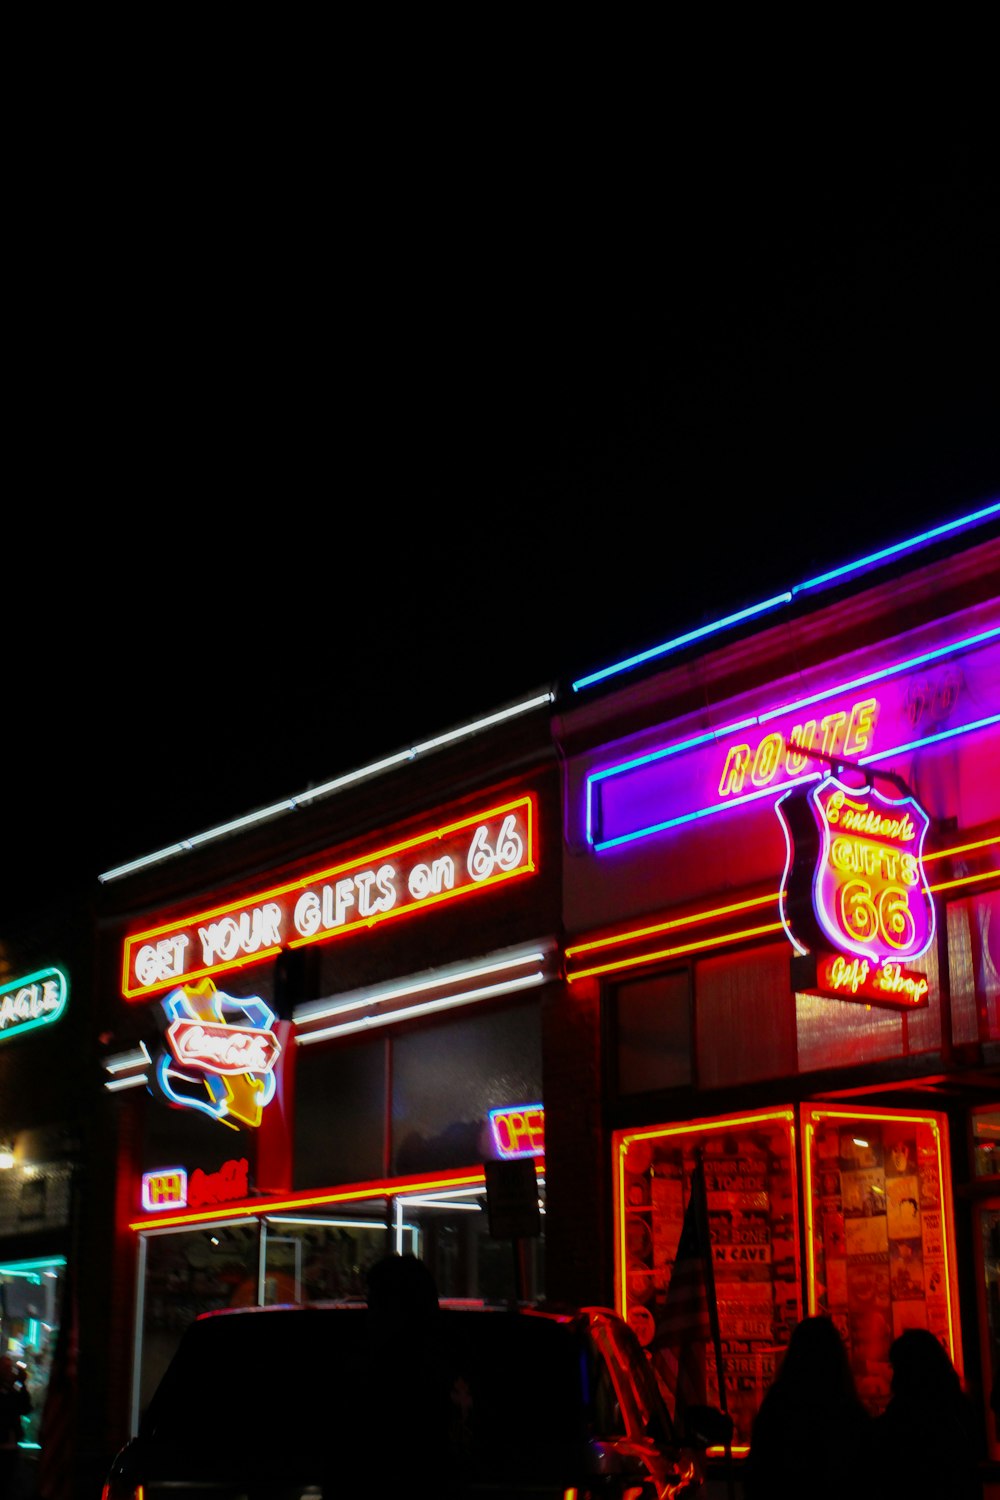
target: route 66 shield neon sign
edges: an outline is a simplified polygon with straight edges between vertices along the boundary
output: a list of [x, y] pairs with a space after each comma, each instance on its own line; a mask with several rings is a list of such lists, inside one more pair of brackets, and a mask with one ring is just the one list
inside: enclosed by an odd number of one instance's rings
[[826, 946], [881, 964], [887, 960], [909, 961], [925, 952], [934, 938], [935, 909], [923, 868], [923, 847], [931, 819], [912, 796], [888, 799], [872, 786], [850, 787], [832, 774], [806, 789], [796, 788], [777, 801], [776, 810], [786, 836], [787, 853], [781, 896], [781, 920], [798, 954]]

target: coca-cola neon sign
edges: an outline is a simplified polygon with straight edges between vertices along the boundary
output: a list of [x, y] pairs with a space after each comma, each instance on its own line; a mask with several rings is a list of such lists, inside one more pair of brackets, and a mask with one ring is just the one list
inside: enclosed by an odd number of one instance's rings
[[234, 1076], [243, 1073], [270, 1073], [281, 1049], [273, 1033], [234, 1025], [216, 1025], [191, 1019], [180, 1018], [171, 1023], [165, 1035], [171, 1053], [180, 1065], [198, 1067], [222, 1076]]
[[160, 1012], [164, 1046], [152, 1069], [151, 1087], [172, 1107], [196, 1109], [233, 1128], [259, 1126], [262, 1112], [274, 1095], [276, 1086], [275, 1068], [282, 1048], [272, 1028], [276, 1015], [260, 997], [233, 997], [218, 990], [210, 978], [175, 990], [161, 1001]]

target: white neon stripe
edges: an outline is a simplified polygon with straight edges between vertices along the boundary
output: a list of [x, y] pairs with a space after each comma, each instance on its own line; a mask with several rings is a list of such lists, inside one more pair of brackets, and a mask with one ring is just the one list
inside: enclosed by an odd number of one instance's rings
[[479, 1001], [492, 997], [539, 986], [547, 982], [547, 975], [539, 971], [531, 975], [441, 999], [422, 1002], [416, 1005], [379, 1013], [297, 1036], [295, 1040], [298, 1045], [307, 1045], [334, 1036], [342, 1036], [394, 1023], [398, 1021]]
[[113, 881], [241, 829], [282, 815], [405, 762], [411, 761], [444, 745], [475, 735], [509, 719], [554, 702], [555, 693], [546, 691], [472, 722], [407, 748], [315, 787], [202, 832], [99, 874], [97, 879], [102, 883]]
[[396, 1194], [399, 1201], [408, 1205], [413, 1203], [434, 1202], [467, 1198], [471, 1195], [481, 1196], [485, 1189], [485, 1182], [468, 1186], [437, 1190], [431, 1195], [420, 1195], [420, 1189], [416, 1190], [416, 1196], [404, 1190]]
[[408, 1207], [434, 1207], [457, 1211], [483, 1212], [480, 1204], [451, 1200], [447, 1201], [431, 1197], [407, 1197], [406, 1202]]
[[124, 1078], [109, 1080], [105, 1082], [104, 1086], [107, 1091], [120, 1091], [125, 1089], [147, 1085], [148, 1080], [145, 1073]]
[[296, 1024], [320, 1020], [365, 1006], [382, 1005], [412, 994], [420, 994], [432, 990], [440, 990], [455, 984], [462, 984], [478, 978], [531, 964], [544, 963], [546, 954], [535, 947], [528, 951], [512, 954], [468, 968], [454, 968], [431, 971], [426, 977], [418, 976], [404, 984], [393, 987], [380, 987], [351, 992], [334, 1000], [328, 998], [304, 1003], [293, 1010], [293, 1019]]
[[152, 1060], [144, 1043], [140, 1042], [139, 1046], [131, 1052], [116, 1054], [105, 1059], [103, 1065], [106, 1072], [113, 1073], [118, 1073], [134, 1067], [146, 1067]]
[[262, 1215], [268, 1224], [307, 1227], [371, 1228], [384, 1231], [386, 1227], [385, 1221], [381, 1219], [360, 1218], [356, 1219], [275, 1215]]

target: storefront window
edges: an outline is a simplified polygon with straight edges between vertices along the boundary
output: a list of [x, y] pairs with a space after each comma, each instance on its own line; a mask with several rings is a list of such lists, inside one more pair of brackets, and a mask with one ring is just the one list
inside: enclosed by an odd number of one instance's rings
[[0, 1264], [0, 1353], [9, 1355], [24, 1366], [26, 1383], [32, 1400], [32, 1412], [22, 1423], [22, 1446], [38, 1446], [40, 1425], [58, 1332], [65, 1264], [63, 1257], [49, 1257]]
[[978, 1296], [983, 1345], [983, 1388], [984, 1414], [989, 1454], [994, 1461], [1000, 1460], [1000, 1199], [992, 1197], [975, 1206], [976, 1230], [975, 1250], [978, 1272]]
[[946, 1120], [944, 1116], [885, 1111], [811, 1108], [804, 1109], [804, 1185], [806, 1205], [807, 1281], [809, 1312], [830, 1315], [846, 1342], [859, 1393], [874, 1414], [883, 1409], [889, 1397], [891, 1372], [888, 1355], [892, 1340], [909, 1327], [929, 1328], [940, 1340], [961, 1373], [957, 1303]]
[[[617, 1296], [620, 1308], [641, 1339], [671, 1403], [684, 1374], [684, 1360], [700, 1367], [703, 1399], [727, 1409], [735, 1422], [734, 1450], [749, 1442], [751, 1422], [802, 1311], [831, 1316], [843, 1336], [860, 1394], [874, 1414], [885, 1408], [890, 1388], [889, 1346], [906, 1327], [925, 1327], [937, 1336], [962, 1374], [946, 1118], [939, 1114], [803, 1106], [802, 1152], [805, 1264], [800, 1266], [796, 1136], [791, 1109], [618, 1132], [614, 1138]], [[706, 1229], [712, 1255], [701, 1264], [708, 1308], [717, 1307], [717, 1345], [707, 1326], [679, 1330], [672, 1278], [686, 1212], [689, 1218], [698, 1169], [703, 1167]], [[996, 1270], [997, 1232], [983, 1215], [984, 1264]]]
[[[802, 1310], [793, 1110], [782, 1109], [616, 1133], [614, 1140], [615, 1183], [618, 1212], [616, 1255], [618, 1305], [648, 1353], [669, 1402], [674, 1408], [680, 1367], [688, 1362], [687, 1381], [701, 1385], [700, 1398], [726, 1409], [735, 1422], [734, 1451], [747, 1447], [752, 1419]], [[699, 1162], [703, 1168], [709, 1247], [701, 1247], [707, 1295], [718, 1310], [718, 1349], [704, 1331], [682, 1328], [670, 1296], [671, 1276]]]
[[[403, 1193], [354, 1199], [341, 1210], [302, 1209], [171, 1229], [150, 1230], [140, 1235], [138, 1338], [132, 1406], [133, 1432], [186, 1327], [200, 1314], [229, 1307], [361, 1298], [365, 1296], [368, 1267], [388, 1251], [418, 1254], [432, 1270], [441, 1296], [506, 1301], [516, 1294], [532, 1300], [543, 1296], [543, 1238], [515, 1242], [495, 1240], [490, 1236], [485, 1184], [480, 1180], [453, 1185], [445, 1174], [440, 1180]], [[544, 1179], [538, 1178], [539, 1202], [544, 1211]]]
[[995, 1041], [1000, 1038], [1000, 891], [993, 890], [949, 904], [947, 916], [953, 1038], [957, 1044]]
[[971, 1118], [974, 1177], [978, 1178], [1000, 1176], [1000, 1105], [999, 1107], [974, 1111]]
[[399, 1176], [457, 1168], [486, 1160], [493, 1153], [487, 1125], [490, 1109], [542, 1099], [541, 1021], [539, 1004], [507, 1002], [495, 1010], [459, 1010], [449, 1019], [394, 1034], [392, 1041], [391, 1142], [392, 1175]]

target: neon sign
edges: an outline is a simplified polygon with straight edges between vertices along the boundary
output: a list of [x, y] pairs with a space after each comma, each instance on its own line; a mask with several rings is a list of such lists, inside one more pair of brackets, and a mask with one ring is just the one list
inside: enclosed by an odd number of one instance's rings
[[60, 1018], [65, 1009], [68, 996], [68, 979], [62, 970], [53, 967], [40, 970], [0, 986], [0, 1042], [14, 1035], [19, 1035], [53, 1023]]
[[494, 1147], [499, 1158], [504, 1160], [544, 1155], [544, 1110], [542, 1104], [531, 1104], [493, 1109], [488, 1113]]
[[902, 1010], [920, 1009], [927, 1005], [929, 994], [929, 984], [926, 974], [911, 970], [889, 959], [877, 966], [870, 963], [868, 959], [829, 953], [816, 953], [793, 959], [792, 984], [796, 993], [851, 1000]]
[[993, 627], [933, 649], [881, 664], [852, 678], [728, 723], [708, 728], [589, 773], [586, 783], [584, 815], [586, 840], [599, 851], [642, 839], [700, 819], [776, 797], [820, 776], [809, 753], [873, 766], [946, 739], [983, 730], [1000, 723], [1000, 626]]
[[160, 990], [272, 958], [282, 950], [372, 930], [382, 924], [536, 871], [535, 798], [526, 795], [433, 830], [241, 900], [126, 937], [123, 954], [122, 993], [127, 1000], [141, 999]]
[[164, 1028], [164, 1047], [153, 1068], [151, 1087], [174, 1107], [196, 1109], [233, 1128], [259, 1126], [263, 1109], [269, 1103], [276, 1089], [275, 1064], [282, 1049], [272, 1029], [276, 1014], [258, 997], [235, 998], [218, 991], [210, 978], [174, 991], [162, 1000], [160, 1018]]
[[185, 1169], [180, 1167], [158, 1169], [144, 1173], [142, 1179], [141, 1195], [142, 1207], [147, 1212], [167, 1211], [187, 1206], [187, 1174]]
[[787, 854], [781, 901], [782, 921], [793, 945], [799, 953], [827, 944], [877, 965], [888, 959], [899, 962], [917, 957], [928, 949], [934, 934], [934, 906], [922, 864], [923, 843], [931, 820], [912, 796], [889, 800], [870, 785], [855, 790], [829, 774], [816, 786], [781, 797], [775, 807], [786, 835]]
[[249, 1164], [246, 1158], [227, 1160], [217, 1172], [208, 1173], [199, 1168], [189, 1175], [183, 1167], [160, 1168], [143, 1174], [141, 1200], [145, 1212], [163, 1212], [188, 1207], [196, 1210], [212, 1204], [246, 1199], [249, 1191], [248, 1182]]

